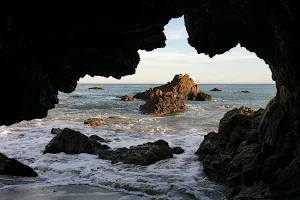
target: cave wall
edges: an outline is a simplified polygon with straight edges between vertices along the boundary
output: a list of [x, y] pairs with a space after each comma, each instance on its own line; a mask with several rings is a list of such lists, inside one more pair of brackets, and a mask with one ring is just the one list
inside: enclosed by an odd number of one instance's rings
[[[57, 13], [53, 10], [26, 15], [9, 15], [1, 17], [0, 35], [1, 93], [2, 116], [0, 120], [0, 125], [10, 125], [21, 121], [45, 117], [49, 109], [54, 108], [59, 101], [57, 97], [58, 91], [69, 93], [75, 90], [79, 78], [88, 75], [120, 78], [127, 75], [134, 74], [140, 59], [137, 51], [141, 49], [148, 51], [164, 47], [166, 38], [163, 32], [165, 26], [171, 19], [184, 15], [186, 28], [189, 36], [188, 41], [190, 45], [196, 49], [198, 53], [205, 53], [211, 57], [225, 52], [239, 44], [252, 52], [269, 64], [272, 74], [272, 78], [276, 81], [277, 91], [276, 96], [268, 106], [259, 128], [262, 142], [262, 155], [257, 163], [262, 163], [262, 172], [268, 165], [273, 173], [277, 174], [278, 178], [263, 177], [257, 176], [255, 184], [259, 187], [265, 187], [270, 186], [270, 191], [274, 193], [279, 190], [285, 195], [289, 187], [299, 185], [299, 157], [300, 136], [299, 131], [299, 93], [300, 75], [296, 58], [296, 46], [297, 10], [296, 1], [288, 0], [261, 1], [257, 0], [175, 0], [144, 0], [118, 1], [114, 0], [108, 2], [95, 13], [88, 10], [80, 12]], [[274, 163], [269, 165], [263, 163]]]
[[[222, 3], [215, 1], [207, 1], [205, 5], [192, 12], [185, 15], [185, 22], [189, 36], [188, 40], [189, 44], [195, 48], [198, 53], [205, 53], [211, 57], [217, 54], [224, 53], [239, 43], [251, 52], [255, 52], [257, 56], [265, 61], [269, 66], [272, 72], [272, 79], [276, 81], [277, 93], [275, 98], [271, 100], [266, 109], [258, 130], [259, 139], [260, 151], [253, 159], [254, 167], [256, 172], [251, 191], [259, 192], [259, 194], [267, 199], [297, 199], [300, 195], [300, 154], [299, 110], [300, 106], [299, 91], [300, 75], [296, 58], [296, 47], [295, 42], [297, 37], [295, 29], [298, 25], [296, 19], [296, 14], [297, 8], [294, 1], [288, 1], [278, 0], [270, 2], [264, 1], [249, 1], [230, 0]], [[239, 192], [244, 192], [236, 187], [231, 187], [230, 190], [238, 190], [231, 193], [230, 198], [239, 198], [243, 199], [246, 195], [250, 198], [251, 194], [245, 194], [242, 198]], [[242, 167], [240, 169], [242, 175]]]

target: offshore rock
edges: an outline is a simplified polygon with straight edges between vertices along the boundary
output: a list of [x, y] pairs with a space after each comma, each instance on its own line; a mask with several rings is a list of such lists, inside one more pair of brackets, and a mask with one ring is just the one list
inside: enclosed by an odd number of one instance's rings
[[100, 87], [91, 87], [87, 89], [94, 90], [104, 90], [104, 88]]
[[88, 139], [90, 138], [80, 132], [68, 128], [64, 128], [61, 133], [57, 134], [47, 145], [43, 153], [45, 154], [47, 153], [51, 153], [55, 154], [56, 153], [63, 152], [67, 154], [78, 154], [82, 153], [97, 154], [104, 149], [108, 149], [110, 148], [106, 145], [102, 145], [94, 138]]
[[31, 177], [35, 177], [39, 175], [33, 170], [33, 169], [28, 166], [21, 163], [13, 158], [9, 158], [3, 154], [1, 152], [0, 155], [0, 175], [9, 175], [14, 176]]
[[212, 99], [211, 95], [207, 94], [203, 92], [199, 92], [201, 93], [197, 93], [197, 95], [195, 99], [195, 101], [208, 101], [212, 100]]
[[122, 96], [121, 99], [123, 101], [137, 101], [135, 100], [137, 99], [132, 96], [124, 95], [126, 96]]
[[216, 88], [214, 88], [209, 91], [217, 91], [218, 92], [223, 90]]
[[108, 150], [102, 151], [98, 154], [100, 159], [109, 160], [114, 164], [114, 163], [123, 162], [124, 164], [147, 165], [153, 164], [161, 160], [172, 158], [173, 158], [173, 155], [172, 150], [169, 146], [167, 142], [163, 140], [158, 140], [154, 142], [150, 142], [143, 144], [135, 146], [131, 146], [130, 148], [119, 148], [115, 150]]
[[97, 118], [90, 118], [86, 120], [85, 119], [84, 124], [86, 124], [88, 126], [94, 126], [92, 127], [97, 126], [106, 125], [106, 123], [103, 119]]
[[179, 112], [183, 112], [185, 109], [184, 101], [171, 92], [163, 93], [160, 89], [156, 89], [151, 95], [150, 97], [144, 105], [140, 105], [140, 111], [145, 114], [149, 114], [158, 116], [161, 115], [165, 115], [174, 114]]
[[191, 100], [196, 97], [199, 92], [201, 91], [200, 87], [196, 84], [195, 84], [194, 80], [190, 78], [188, 74], [182, 75], [183, 74], [178, 74], [176, 75], [175, 75], [172, 81], [164, 85], [153, 88], [154, 89], [151, 88], [141, 93], [137, 93], [137, 94], [133, 96], [138, 99], [148, 100], [151, 96], [151, 95], [156, 93], [157, 89], [163, 92], [163, 93], [167, 92], [171, 92], [177, 97], [184, 100]]

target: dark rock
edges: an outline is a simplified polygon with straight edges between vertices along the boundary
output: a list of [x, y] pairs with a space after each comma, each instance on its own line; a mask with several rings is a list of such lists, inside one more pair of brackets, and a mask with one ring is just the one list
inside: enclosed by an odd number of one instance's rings
[[158, 90], [163, 92], [164, 93], [171, 92], [177, 97], [181, 99], [186, 100], [188, 99], [191, 100], [196, 97], [197, 93], [201, 91], [200, 87], [190, 78], [188, 74], [182, 75], [183, 74], [179, 74], [175, 75], [172, 81], [167, 83], [167, 84], [153, 88], [154, 89], [151, 88], [142, 93], [138, 93], [132, 97], [139, 99], [147, 100], [154, 94], [158, 91]]
[[183, 112], [185, 110], [185, 106], [183, 100], [179, 98], [173, 93], [172, 92], [164, 93], [160, 90], [156, 89], [155, 93], [151, 94], [151, 96], [147, 101], [145, 104], [140, 106], [140, 111], [145, 114], [158, 115], [165, 115], [174, 114], [179, 112]]
[[122, 162], [126, 164], [144, 165], [148, 165], [156, 163], [158, 161], [171, 158], [173, 157], [172, 149], [171, 149], [166, 141], [162, 140], [159, 140], [152, 143], [150, 142], [128, 148], [119, 148], [115, 150], [108, 150], [102, 151], [98, 154], [100, 159], [111, 160], [112, 163], [115, 163]]
[[252, 92], [245, 90], [247, 91], [240, 91], [243, 93], [250, 93]]
[[208, 101], [212, 100], [212, 99], [211, 95], [207, 94], [203, 92], [199, 92], [201, 93], [197, 93], [197, 95], [195, 99], [197, 101]]
[[62, 131], [62, 129], [58, 128], [52, 128], [51, 130], [51, 134], [60, 134]]
[[170, 148], [172, 149], [172, 153], [175, 154], [180, 154], [184, 153], [184, 150], [180, 147], [172, 147], [174, 148]]
[[110, 148], [106, 145], [102, 145], [95, 140], [91, 139], [91, 140], [85, 135], [79, 132], [68, 128], [64, 128], [61, 133], [56, 135], [47, 145], [43, 153], [56, 153], [63, 152], [67, 154], [77, 154], [81, 153], [98, 154], [101, 150]]
[[217, 88], [214, 88], [209, 91], [223, 91]]
[[94, 140], [100, 143], [105, 142], [112, 142], [110, 140], [104, 139], [96, 135], [92, 135], [88, 138], [91, 140]]
[[104, 88], [100, 87], [91, 87], [87, 89], [94, 90], [104, 90]]
[[103, 119], [97, 118], [90, 118], [86, 120], [85, 119], [84, 124], [87, 124], [89, 126], [97, 126], [106, 125], [106, 123]]
[[33, 169], [28, 166], [21, 163], [13, 158], [11, 158], [11, 159], [5, 156], [4, 154], [0, 153], [0, 175], [20, 176], [25, 177], [35, 177], [39, 175], [33, 170]]
[[137, 101], [135, 100], [137, 99], [132, 96], [124, 95], [126, 96], [122, 96], [121, 99], [123, 101]]

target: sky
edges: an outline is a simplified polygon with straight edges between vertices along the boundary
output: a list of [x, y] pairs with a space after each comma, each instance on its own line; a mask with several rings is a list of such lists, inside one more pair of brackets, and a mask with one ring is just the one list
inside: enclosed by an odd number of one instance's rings
[[172, 80], [176, 74], [187, 74], [198, 84], [270, 84], [275, 83], [271, 77], [271, 71], [264, 61], [258, 58], [255, 53], [252, 53], [239, 45], [221, 55], [217, 55], [212, 58], [203, 54], [197, 54], [196, 50], [189, 45], [187, 41], [188, 35], [185, 28], [183, 16], [182, 18], [172, 19], [165, 27], [164, 32], [167, 38], [166, 47], [157, 49], [150, 52], [139, 50], [140, 58], [141, 60], [136, 70], [136, 74], [125, 76], [120, 79], [116, 79], [111, 77], [107, 78], [99, 76], [91, 77], [87, 75], [79, 80], [79, 83], [99, 83], [105, 84], [114, 83], [118, 84], [143, 83], [152, 83], [156, 84], [165, 83]]

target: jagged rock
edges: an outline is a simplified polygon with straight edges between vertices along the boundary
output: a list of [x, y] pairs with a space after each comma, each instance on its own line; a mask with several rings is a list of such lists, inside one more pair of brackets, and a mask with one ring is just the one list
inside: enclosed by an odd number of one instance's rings
[[91, 135], [89, 138], [89, 140], [94, 140], [100, 143], [105, 142], [105, 143], [110, 142], [112, 141], [105, 139], [104, 139], [96, 135]]
[[223, 91], [217, 88], [214, 88], [209, 91]]
[[183, 100], [179, 98], [173, 93], [172, 92], [164, 93], [161, 90], [157, 89], [155, 91], [147, 101], [145, 104], [140, 106], [140, 111], [145, 114], [158, 115], [163, 115], [174, 114], [179, 112], [183, 112], [185, 110], [185, 106]]
[[3, 154], [1, 152], [0, 155], [0, 175], [9, 175], [14, 176], [31, 177], [35, 177], [39, 175], [33, 170], [33, 169], [28, 166], [21, 163], [13, 158], [9, 158]]
[[100, 87], [91, 87], [87, 89], [94, 90], [104, 90], [104, 88]]
[[58, 128], [52, 128], [51, 130], [51, 134], [60, 134], [62, 131], [62, 129]]
[[106, 123], [103, 119], [97, 118], [90, 118], [86, 120], [85, 119], [84, 124], [87, 124], [89, 126], [97, 126], [106, 125]]
[[251, 92], [246, 90], [244, 91], [240, 91], [243, 93], [251, 93]]
[[208, 101], [212, 100], [212, 99], [211, 95], [207, 94], [203, 92], [199, 92], [201, 93], [197, 93], [197, 95], [195, 99], [195, 101]]
[[201, 91], [200, 87], [190, 78], [188, 74], [182, 75], [183, 74], [179, 74], [175, 75], [172, 81], [167, 83], [167, 84], [153, 88], [154, 89], [151, 88], [142, 93], [138, 93], [132, 97], [139, 99], [148, 100], [151, 96], [154, 93], [158, 90], [162, 91], [163, 93], [167, 92], [171, 92], [179, 98], [185, 100], [189, 99], [191, 100], [196, 97], [197, 93]]
[[47, 145], [43, 153], [45, 154], [48, 153], [56, 153], [63, 152], [67, 154], [77, 154], [82, 153], [97, 154], [101, 151], [110, 148], [106, 145], [102, 145], [95, 140], [94, 139], [94, 138], [90, 139], [85, 135], [79, 132], [68, 128], [64, 128], [61, 133], [57, 134]]
[[220, 121], [218, 133], [212, 132], [208, 133], [204, 138], [204, 139], [196, 153], [201, 161], [203, 161], [204, 171], [212, 181], [228, 185], [228, 193], [231, 198], [237, 193], [243, 189], [243, 187], [247, 187], [253, 184], [257, 178], [256, 175], [258, 169], [254, 162], [256, 154], [260, 152], [262, 146], [258, 138], [258, 134], [257, 129], [262, 118], [264, 109], [260, 109], [255, 111], [251, 108], [244, 107], [236, 108], [227, 112]]
[[135, 100], [137, 99], [132, 96], [124, 95], [126, 96], [122, 96], [121, 99], [123, 101], [137, 101]]
[[108, 150], [102, 151], [98, 154], [100, 159], [109, 160], [113, 163], [123, 162], [123, 163], [127, 164], [144, 165], [148, 165], [156, 163], [158, 161], [171, 158], [173, 157], [172, 149], [171, 149], [166, 141], [162, 140], [158, 140], [152, 143], [150, 142], [143, 144], [135, 146], [131, 146], [130, 148], [119, 148], [115, 150]]

